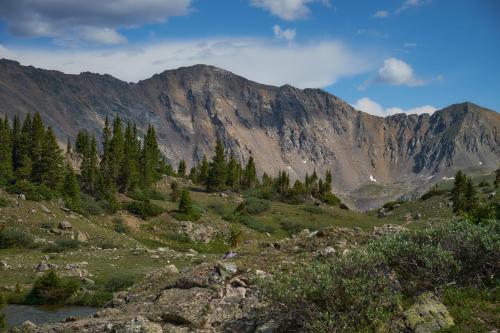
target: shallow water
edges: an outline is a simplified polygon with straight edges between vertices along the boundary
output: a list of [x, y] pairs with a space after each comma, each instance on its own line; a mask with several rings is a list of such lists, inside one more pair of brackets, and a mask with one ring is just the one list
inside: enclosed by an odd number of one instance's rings
[[36, 324], [51, 323], [59, 322], [69, 317], [85, 317], [93, 314], [100, 309], [92, 307], [68, 306], [44, 306], [22, 305], [7, 305], [2, 312], [6, 314], [7, 323], [9, 327], [17, 326], [28, 320]]

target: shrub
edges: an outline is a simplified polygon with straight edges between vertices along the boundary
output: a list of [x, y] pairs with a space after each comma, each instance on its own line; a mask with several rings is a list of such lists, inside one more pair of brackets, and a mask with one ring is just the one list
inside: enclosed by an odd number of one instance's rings
[[112, 222], [114, 231], [124, 234], [129, 234], [131, 230], [130, 231], [130, 227], [126, 224], [122, 218], [113, 218]]
[[112, 277], [106, 282], [105, 287], [106, 291], [111, 292], [115, 292], [119, 291], [124, 290], [130, 287], [136, 282], [137, 278], [136, 276], [132, 275], [121, 275]]
[[16, 228], [8, 227], [10, 228], [0, 229], [0, 248], [29, 248], [34, 246], [34, 241], [33, 236], [23, 231]]
[[270, 201], [251, 196], [245, 199], [245, 201], [238, 206], [237, 211], [242, 214], [251, 214], [249, 215], [258, 214], [267, 211], [271, 208], [271, 204]]
[[49, 271], [42, 276], [36, 279], [32, 289], [26, 299], [27, 303], [32, 304], [65, 304], [67, 300], [77, 292], [80, 287], [80, 283], [76, 280], [71, 278], [61, 278], [53, 271]]
[[83, 215], [88, 216], [95, 216], [99, 215], [104, 214], [104, 209], [92, 198], [86, 195], [82, 195], [80, 205]]
[[286, 220], [287, 221], [282, 221], [280, 222], [281, 226], [289, 235], [296, 234], [303, 230], [304, 229], [308, 227], [304, 225], [303, 224], [290, 221]]
[[6, 207], [10, 205], [11, 203], [9, 199], [2, 197], [0, 197], [0, 207]]
[[51, 229], [57, 227], [57, 222], [49, 220], [42, 222], [40, 225], [41, 228], [47, 229]]
[[332, 206], [336, 206], [341, 204], [341, 200], [335, 195], [332, 193], [325, 193], [325, 194], [321, 196], [321, 200], [325, 203]]
[[148, 200], [146, 201], [134, 201], [126, 205], [127, 210], [131, 213], [139, 216], [144, 219], [157, 216], [163, 213], [164, 209]]
[[5, 318], [5, 314], [4, 314], [1, 312], [6, 303], [5, 298], [0, 293], [0, 332], [2, 332], [7, 329], [7, 324]]
[[478, 186], [481, 187], [486, 187], [490, 186], [490, 183], [486, 182], [488, 181], [482, 180], [479, 184]]
[[84, 306], [103, 307], [110, 302], [113, 298], [113, 293], [108, 291], [102, 290], [84, 290], [76, 294], [69, 298], [66, 303], [73, 305]]
[[252, 216], [248, 215], [243, 215], [239, 217], [239, 222], [244, 225], [250, 228], [263, 233], [267, 232], [270, 233], [274, 233], [276, 228], [272, 226], [261, 222]]
[[428, 191], [421, 196], [421, 200], [425, 200], [424, 201], [432, 197], [442, 195], [446, 193], [448, 191], [441, 189], [439, 189], [437, 185], [435, 185]]
[[323, 214], [324, 212], [322, 208], [317, 206], [304, 206], [306, 207], [302, 207], [302, 210], [309, 213], [314, 214]]
[[70, 239], [63, 239], [55, 241], [55, 244], [50, 245], [43, 250], [44, 252], [53, 253], [57, 253], [64, 252], [70, 250], [78, 249], [79, 248], [81, 244], [78, 240]]
[[453, 221], [424, 230], [408, 231], [377, 239], [364, 246], [353, 250], [345, 255], [298, 265], [285, 272], [278, 271], [272, 280], [260, 281], [271, 304], [270, 308], [278, 315], [284, 316], [281, 328], [285, 331], [306, 331], [323, 332], [389, 330], [383, 323], [390, 323], [392, 317], [400, 315], [401, 298], [413, 297], [423, 291], [439, 289], [453, 280], [458, 286], [463, 285], [495, 283], [493, 279], [498, 278], [500, 247], [500, 221], [494, 221], [477, 225], [466, 221]]

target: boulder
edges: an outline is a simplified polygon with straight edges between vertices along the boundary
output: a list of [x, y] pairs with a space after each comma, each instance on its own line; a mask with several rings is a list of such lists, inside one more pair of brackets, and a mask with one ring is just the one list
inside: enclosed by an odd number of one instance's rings
[[335, 248], [329, 246], [327, 247], [326, 247], [317, 251], [316, 256], [321, 257], [329, 257], [333, 256], [336, 252]]
[[85, 243], [89, 241], [89, 237], [87, 233], [79, 231], [78, 230], [76, 237], [77, 240], [81, 242], [85, 242]]
[[5, 261], [0, 261], [0, 271], [2, 270], [6, 270], [10, 269], [10, 265]]
[[47, 261], [43, 261], [41, 262], [35, 266], [35, 271], [38, 272], [43, 272], [56, 269], [59, 267], [55, 264], [45, 262]]
[[399, 232], [406, 230], [408, 230], [406, 228], [398, 225], [390, 224], [385, 224], [381, 226], [373, 228], [373, 235], [376, 236], [386, 236]]
[[49, 214], [53, 213], [44, 205], [42, 205], [40, 206], [42, 211], [48, 214]]
[[65, 230], [69, 230], [73, 228], [73, 226], [67, 221], [63, 221], [61, 222], [60, 222], [58, 227], [60, 228], [58, 229]]
[[444, 304], [440, 302], [438, 298], [432, 293], [428, 292], [419, 296], [416, 301], [404, 314], [406, 327], [412, 332], [417, 333], [431, 333], [446, 329], [454, 325], [454, 321]]
[[113, 333], [163, 333], [162, 327], [158, 324], [150, 322], [149, 320], [141, 316], [137, 316], [132, 320], [122, 324], [115, 325], [111, 328]]

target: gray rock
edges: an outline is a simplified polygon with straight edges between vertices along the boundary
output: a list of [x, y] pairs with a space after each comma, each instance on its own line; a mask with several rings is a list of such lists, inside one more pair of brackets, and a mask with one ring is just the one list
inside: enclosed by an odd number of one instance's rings
[[433, 293], [424, 293], [418, 297], [416, 301], [404, 314], [406, 327], [415, 333], [432, 333], [444, 329], [446, 329], [454, 325], [454, 321], [444, 304], [440, 302], [438, 298]]
[[330, 257], [334, 255], [335, 255], [336, 251], [334, 247], [329, 246], [327, 247], [326, 247], [317, 251], [316, 255], [319, 257]]
[[2, 270], [6, 270], [10, 269], [11, 266], [5, 261], [0, 261], [0, 271]]
[[58, 229], [65, 230], [69, 230], [73, 228], [73, 226], [67, 221], [63, 221], [61, 222], [60, 222], [58, 227], [60, 228]]
[[163, 333], [162, 327], [158, 324], [150, 322], [149, 320], [141, 316], [137, 316], [137, 317], [126, 323], [118, 325], [113, 326], [112, 331], [114, 333]]
[[213, 292], [205, 288], [194, 287], [189, 289], [181, 289], [175, 288], [166, 290], [162, 292], [155, 305], [156, 310], [164, 321], [176, 324], [182, 324], [200, 328], [204, 326], [207, 320], [208, 310], [208, 303], [214, 296]]

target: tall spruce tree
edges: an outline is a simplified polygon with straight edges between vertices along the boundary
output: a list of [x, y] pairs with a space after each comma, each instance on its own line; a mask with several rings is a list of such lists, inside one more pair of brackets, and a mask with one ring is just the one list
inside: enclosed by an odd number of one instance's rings
[[177, 175], [184, 178], [186, 175], [186, 164], [185, 160], [182, 159], [179, 163], [178, 166]]
[[473, 183], [472, 178], [468, 178], [467, 181], [465, 193], [465, 211], [469, 213], [472, 213], [477, 207], [478, 198], [477, 197], [477, 193]]
[[495, 173], [495, 178], [494, 185], [496, 188], [500, 187], [500, 168], [498, 168]]
[[228, 169], [227, 184], [233, 191], [239, 191], [241, 182], [242, 167], [238, 160], [236, 158], [233, 152], [231, 152], [227, 168]]
[[81, 211], [80, 200], [80, 188], [77, 179], [76, 175], [70, 163], [66, 163], [65, 173], [62, 191], [63, 198], [67, 207], [74, 211], [79, 212]]
[[189, 193], [190, 192], [185, 189], [183, 189], [181, 193], [178, 210], [179, 210], [179, 212], [185, 215], [188, 215], [193, 213], [193, 206], [191, 198]]
[[201, 184], [207, 185], [206, 184], [208, 177], [209, 168], [209, 164], [207, 160], [206, 156], [204, 156], [197, 169], [198, 170], [197, 175], [197, 181], [200, 185]]
[[96, 140], [94, 136], [92, 136], [86, 147], [81, 146], [80, 150], [82, 154], [81, 173], [81, 177], [82, 189], [87, 193], [95, 197], [99, 196], [98, 195], [99, 175], [100, 177], [99, 171], [97, 151], [97, 144]]
[[249, 188], [254, 188], [257, 184], [258, 186], [258, 181], [255, 163], [253, 157], [254, 156], [250, 156], [248, 161], [243, 172], [243, 183], [244, 187]]
[[207, 191], [221, 191], [226, 189], [227, 175], [227, 167], [225, 158], [224, 147], [222, 140], [218, 138], [216, 145], [215, 154], [209, 166], [208, 176], [207, 183]]
[[144, 189], [148, 189], [157, 181], [162, 177], [160, 172], [162, 163], [161, 154], [158, 145], [155, 131], [154, 127], [150, 125], [146, 134], [144, 138], [144, 142], [142, 151], [141, 164], [141, 184]]
[[32, 163], [30, 151], [31, 149], [31, 128], [32, 126], [31, 115], [28, 113], [25, 118], [20, 132], [19, 144], [18, 146], [16, 159], [18, 164], [15, 170], [15, 172], [17, 179], [29, 179], [31, 175], [32, 171]]
[[111, 176], [114, 183], [118, 189], [123, 189], [127, 187], [123, 185], [119, 181], [120, 170], [123, 165], [124, 153], [124, 138], [121, 119], [117, 116], [113, 123], [113, 133], [112, 138], [110, 144], [110, 152]]
[[12, 134], [7, 116], [5, 119], [0, 121], [0, 184], [4, 184], [8, 182], [13, 176], [12, 148]]
[[51, 127], [48, 127], [44, 137], [42, 148], [42, 154], [40, 164], [40, 182], [53, 190], [59, 189], [63, 174], [63, 163], [62, 152], [57, 143], [55, 135]]
[[465, 174], [460, 170], [455, 174], [454, 186], [452, 190], [452, 194], [453, 212], [458, 214], [462, 213], [466, 211], [466, 202], [465, 195], [467, 184], [467, 178]]
[[45, 139], [45, 127], [43, 123], [42, 119], [39, 113], [35, 113], [32, 123], [30, 137], [30, 155], [32, 163], [32, 167], [31, 178], [32, 181], [38, 183], [42, 182], [42, 179], [44, 171], [43, 168], [44, 168], [42, 160], [43, 156], [43, 146], [47, 143]]
[[15, 115], [13, 121], [12, 132], [11, 136], [12, 144], [12, 160], [14, 172], [21, 164], [21, 162], [20, 158], [19, 153], [21, 138], [21, 126], [20, 122], [19, 117], [18, 115]]
[[125, 192], [131, 189], [137, 188], [139, 185], [139, 169], [140, 147], [140, 143], [137, 138], [135, 124], [133, 125], [129, 122], [126, 128], [124, 138], [125, 136], [124, 157], [122, 161], [121, 171], [119, 177], [120, 191]]

